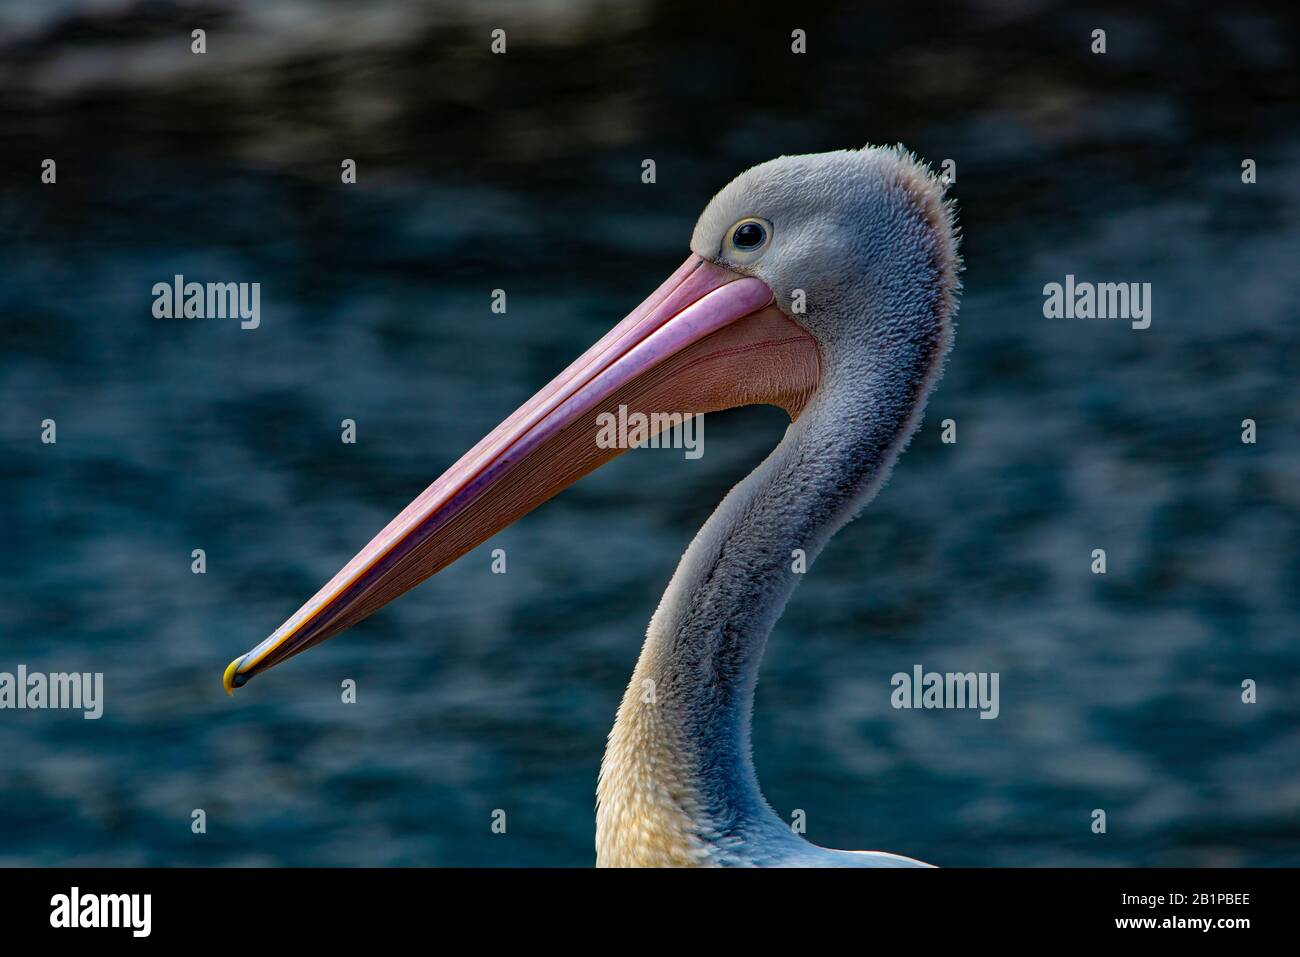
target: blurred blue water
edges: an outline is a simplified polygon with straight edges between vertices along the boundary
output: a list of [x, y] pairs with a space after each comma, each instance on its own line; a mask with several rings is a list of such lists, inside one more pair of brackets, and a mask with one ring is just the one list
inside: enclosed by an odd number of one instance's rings
[[[0, 554], [0, 669], [104, 671], [106, 714], [0, 711], [0, 864], [590, 864], [594, 784], [603, 742], [650, 616], [682, 550], [725, 491], [780, 439], [782, 415], [766, 408], [710, 416], [703, 459], [647, 449], [621, 457], [368, 621], [226, 698], [218, 680], [225, 663], [277, 626], [428, 482], [649, 291], [683, 256], [696, 213], [729, 176], [768, 156], [901, 138], [931, 158], [957, 157], [968, 267], [956, 347], [923, 428], [879, 499], [827, 549], [793, 599], [769, 646], [755, 712], [756, 763], [777, 812], [805, 809], [810, 839], [829, 846], [887, 848], [943, 864], [1263, 865], [1300, 862], [1300, 588], [1297, 210], [1300, 140], [1264, 105], [1203, 115], [1185, 44], [1144, 60], [1115, 38], [1121, 80], [1068, 73], [1052, 56], [1067, 25], [982, 19], [973, 39], [933, 38], [904, 7], [862, 24], [842, 8], [815, 15], [825, 30], [847, 23], [807, 78], [770, 79], [746, 93], [737, 50], [780, 51], [757, 17], [740, 32], [666, 43], [680, 8], [647, 4], [641, 22], [606, 21], [574, 3], [571, 30], [521, 27], [512, 78], [477, 63], [478, 27], [450, 16], [399, 41], [361, 36], [355, 49], [252, 50], [197, 75], [147, 42], [92, 43], [168, 21], [162, 13], [13, 29], [7, 71], [32, 99], [5, 101], [4, 142], [19, 167], [0, 189], [0, 419], [5, 547]], [[151, 286], [174, 275], [262, 282], [263, 326], [153, 320]], [[1001, 717], [890, 709], [890, 675], [912, 667], [1001, 673]], [[1043, 319], [1041, 287], [1064, 276], [1153, 283], [1153, 326]], [[1258, 77], [1276, 68], [1275, 23], [1229, 22]], [[1031, 34], [1032, 62], [984, 63], [1001, 31]], [[47, 154], [61, 157], [58, 188], [40, 187], [33, 171]], [[361, 155], [358, 186], [336, 186], [338, 159]], [[660, 184], [639, 184], [641, 156], [658, 157]], [[1259, 184], [1240, 184], [1243, 155], [1260, 161]], [[487, 309], [495, 287], [510, 291], [507, 317]], [[493, 547], [508, 550], [509, 574], [489, 574]], [[1108, 550], [1108, 575], [1088, 572], [1094, 547]], [[1240, 704], [1242, 679], [1259, 681], [1259, 704]], [[39, 443], [41, 419], [58, 421], [57, 445]], [[1107, 809], [1108, 834], [1090, 833], [1091, 809]], [[958, 421], [957, 445], [939, 442], [941, 419]], [[342, 418], [357, 420], [357, 445], [338, 441]], [[207, 575], [190, 574], [191, 549], [207, 550]], [[358, 703], [340, 704], [341, 679], [358, 681]], [[1245, 417], [1259, 422], [1258, 445], [1238, 440]], [[946, 81], [960, 88], [961, 110], [936, 95]], [[916, 81], [881, 90], [871, 70]], [[208, 812], [208, 834], [190, 833], [192, 809]], [[490, 832], [495, 808], [508, 811], [508, 834]], [[1128, 24], [1158, 47], [1161, 26]], [[249, 7], [214, 28], [248, 26]], [[868, 64], [881, 35], [900, 40]], [[322, 13], [325, 37], [348, 33]]]

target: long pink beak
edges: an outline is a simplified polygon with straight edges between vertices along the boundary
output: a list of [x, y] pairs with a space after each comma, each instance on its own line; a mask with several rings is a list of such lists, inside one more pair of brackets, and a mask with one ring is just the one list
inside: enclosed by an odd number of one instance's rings
[[631, 411], [695, 414], [765, 402], [782, 406], [795, 418], [818, 383], [819, 361], [815, 340], [774, 306], [772, 293], [765, 284], [692, 255], [645, 301], [569, 367], [498, 426], [417, 497], [319, 591], [265, 640], [229, 665], [223, 679], [228, 693], [263, 671], [352, 626], [622, 451], [596, 442], [599, 415], [625, 405]]

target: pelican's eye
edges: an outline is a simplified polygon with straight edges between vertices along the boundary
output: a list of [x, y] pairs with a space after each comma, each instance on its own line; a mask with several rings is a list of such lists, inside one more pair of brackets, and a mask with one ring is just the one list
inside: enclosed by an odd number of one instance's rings
[[751, 222], [738, 226], [733, 235], [733, 240], [736, 246], [743, 249], [752, 249], [762, 244], [766, 238], [766, 231], [760, 224]]
[[749, 218], [739, 222], [730, 230], [727, 243], [731, 257], [744, 261], [753, 259], [764, 250], [770, 241], [772, 230], [770, 222], [755, 218]]

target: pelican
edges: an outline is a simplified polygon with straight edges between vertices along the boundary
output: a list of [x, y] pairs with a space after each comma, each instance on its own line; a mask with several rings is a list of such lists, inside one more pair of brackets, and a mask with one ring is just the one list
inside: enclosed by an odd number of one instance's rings
[[749, 404], [775, 404], [792, 419], [782, 440], [761, 464], [730, 491], [688, 546], [648, 627], [638, 662], [609, 735], [597, 785], [597, 866], [930, 866], [894, 853], [829, 850], [805, 841], [771, 809], [760, 790], [751, 755], [751, 707], [765, 642], [800, 577], [791, 558], [801, 549], [807, 562], [875, 496], [916, 427], [951, 344], [961, 270], [952, 202], [930, 168], [899, 146], [780, 157], [743, 172], [712, 199], [695, 225], [688, 258], [650, 297], [432, 483], [289, 619], [252, 650], [231, 662], [223, 678], [227, 692], [362, 620], [622, 451], [596, 442], [597, 418], [623, 405], [642, 412], [708, 413]]

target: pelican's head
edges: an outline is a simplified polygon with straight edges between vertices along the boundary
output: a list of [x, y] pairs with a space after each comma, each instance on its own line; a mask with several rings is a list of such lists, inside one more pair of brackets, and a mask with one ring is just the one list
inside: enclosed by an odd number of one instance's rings
[[936, 177], [900, 149], [866, 149], [781, 158], [750, 169], [724, 188], [708, 205], [695, 227], [691, 256], [659, 289], [541, 391], [505, 420], [414, 500], [313, 597], [257, 647], [229, 663], [223, 681], [228, 691], [284, 660], [348, 628], [625, 449], [612, 425], [646, 417], [650, 436], [690, 415], [758, 403], [781, 405], [795, 419], [817, 394], [847, 395], [840, 385], [894, 379], [900, 404], [931, 380], [948, 343], [958, 267], [951, 217]]
[[831, 362], [873, 358], [897, 363], [905, 343], [921, 345], [916, 359], [923, 364], [947, 353], [958, 286], [959, 262], [952, 204], [944, 199], [944, 183], [926, 166], [899, 146], [782, 157], [757, 165], [738, 176], [715, 196], [697, 222], [690, 245], [696, 254], [737, 273], [758, 278], [770, 288], [781, 311], [819, 340], [823, 357]]

